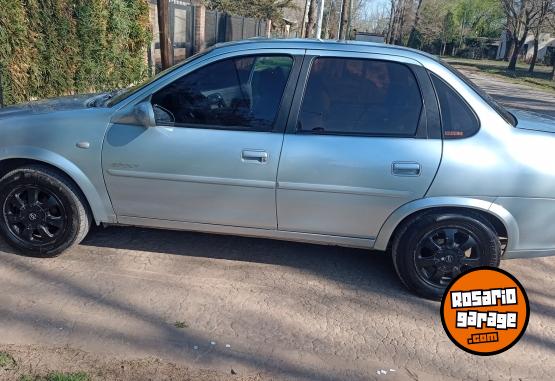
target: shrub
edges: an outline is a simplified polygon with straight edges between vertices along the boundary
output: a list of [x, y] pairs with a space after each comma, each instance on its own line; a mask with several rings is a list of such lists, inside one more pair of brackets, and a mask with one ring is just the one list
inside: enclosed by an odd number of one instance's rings
[[147, 74], [146, 49], [151, 40], [148, 0], [0, 0], [0, 62], [4, 101], [7, 104], [20, 102], [25, 100], [83, 92], [101, 91], [130, 85], [144, 79]]

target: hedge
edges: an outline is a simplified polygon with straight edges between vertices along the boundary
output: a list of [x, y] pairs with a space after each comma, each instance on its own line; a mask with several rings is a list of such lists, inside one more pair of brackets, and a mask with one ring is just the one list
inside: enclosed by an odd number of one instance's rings
[[0, 64], [4, 103], [10, 104], [32, 99], [78, 93], [99, 91], [124, 87], [142, 80], [147, 76], [146, 50], [151, 38], [148, 0], [0, 0]]

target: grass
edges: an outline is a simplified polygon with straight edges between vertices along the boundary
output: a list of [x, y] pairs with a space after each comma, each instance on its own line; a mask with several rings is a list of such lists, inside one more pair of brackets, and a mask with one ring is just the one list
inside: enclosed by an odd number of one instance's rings
[[89, 381], [90, 379], [89, 375], [83, 372], [73, 373], [66, 373], [54, 372], [44, 376], [29, 376], [25, 375], [20, 377], [18, 381]]
[[474, 69], [486, 74], [503, 77], [514, 83], [527, 85], [544, 90], [555, 92], [555, 81], [552, 80], [552, 67], [540, 64], [536, 65], [534, 73], [528, 72], [529, 65], [522, 62], [517, 63], [517, 67], [514, 72], [507, 70], [508, 63], [504, 61], [484, 60], [477, 60], [457, 58], [448, 58], [444, 58], [444, 60], [454, 66], [460, 66]]
[[0, 352], [0, 369], [3, 369], [7, 370], [15, 368], [16, 364], [16, 362], [14, 358], [8, 353], [4, 352]]

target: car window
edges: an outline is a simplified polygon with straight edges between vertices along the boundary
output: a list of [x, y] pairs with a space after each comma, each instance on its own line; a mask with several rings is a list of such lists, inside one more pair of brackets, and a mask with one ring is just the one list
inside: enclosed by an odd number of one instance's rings
[[461, 96], [456, 92], [440, 78], [436, 74], [431, 74], [432, 80], [438, 96], [441, 111], [441, 115], [443, 134], [444, 138], [448, 139], [465, 138], [473, 135], [480, 129], [479, 121], [476, 115], [467, 103], [463, 100]]
[[313, 62], [305, 93], [296, 131], [307, 133], [359, 135], [414, 136], [418, 126], [423, 104], [419, 86], [413, 73], [407, 66], [399, 63], [375, 60], [320, 57]]
[[270, 131], [273, 127], [293, 62], [290, 56], [247, 56], [218, 61], [203, 67], [178, 79], [153, 95], [151, 99], [157, 124], [222, 129], [232, 129], [262, 131]]

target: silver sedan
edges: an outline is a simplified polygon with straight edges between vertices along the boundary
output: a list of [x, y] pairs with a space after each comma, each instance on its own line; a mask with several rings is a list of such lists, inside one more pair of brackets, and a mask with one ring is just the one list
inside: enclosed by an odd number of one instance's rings
[[400, 279], [410, 289], [428, 298], [439, 298], [450, 281], [460, 273], [477, 266], [499, 266], [500, 259], [555, 254], [555, 122], [530, 113], [512, 113], [504, 109], [449, 66], [422, 52], [380, 44], [287, 40], [254, 40], [218, 45], [136, 87], [110, 93], [54, 99], [0, 109], [0, 229], [8, 242], [24, 254], [45, 257], [56, 256], [81, 241], [92, 224], [119, 224], [243, 235], [390, 251]]

